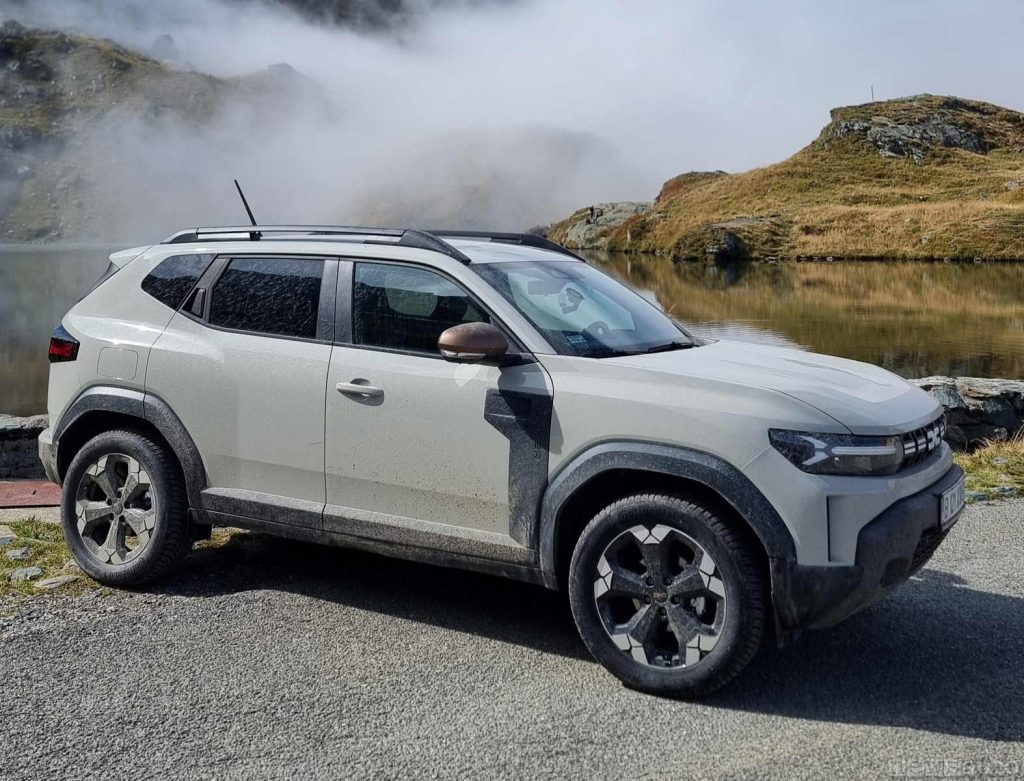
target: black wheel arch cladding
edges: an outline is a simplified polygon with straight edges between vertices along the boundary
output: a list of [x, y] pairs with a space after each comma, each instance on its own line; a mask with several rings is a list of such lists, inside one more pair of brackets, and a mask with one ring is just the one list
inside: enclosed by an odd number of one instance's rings
[[792, 536], [779, 514], [767, 499], [745, 475], [723, 459], [705, 452], [683, 447], [625, 440], [599, 443], [578, 454], [552, 479], [542, 501], [538, 533], [540, 564], [549, 587], [557, 588], [559, 525], [565, 521], [562, 510], [578, 491], [592, 479], [606, 472], [626, 470], [680, 478], [700, 484], [718, 495], [745, 521], [759, 541], [769, 559], [796, 559], [796, 551]]
[[61, 438], [91, 413], [108, 412], [139, 419], [152, 425], [168, 444], [181, 467], [184, 477], [189, 506], [198, 510], [202, 509], [201, 492], [207, 485], [206, 471], [197, 447], [185, 427], [167, 403], [157, 396], [140, 390], [113, 386], [93, 386], [83, 391], [68, 407], [53, 428], [53, 438], [59, 450]]

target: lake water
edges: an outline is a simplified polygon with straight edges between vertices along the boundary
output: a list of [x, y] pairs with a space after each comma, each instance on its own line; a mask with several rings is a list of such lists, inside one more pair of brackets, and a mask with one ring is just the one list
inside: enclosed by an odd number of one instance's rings
[[[692, 263], [675, 264], [664, 258], [594, 254], [590, 258], [701, 335], [790, 346], [844, 356], [880, 365], [909, 378], [938, 374], [1024, 378], [1024, 265], [889, 263], [816, 263], [750, 264], [723, 268]], [[0, 411], [15, 414], [45, 412], [48, 365], [46, 351], [52, 328], [104, 270], [112, 248], [71, 246], [0, 246]]]

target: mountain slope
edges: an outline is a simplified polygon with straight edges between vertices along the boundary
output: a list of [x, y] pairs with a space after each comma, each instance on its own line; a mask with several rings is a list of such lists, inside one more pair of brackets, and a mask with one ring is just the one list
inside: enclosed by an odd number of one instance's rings
[[[719, 172], [686, 174], [668, 181], [650, 210], [604, 231], [591, 246], [616, 250], [654, 252], [680, 258], [727, 257], [748, 258], [813, 257], [955, 258], [1024, 259], [1024, 114], [985, 103], [951, 97], [925, 96], [834, 109], [832, 119], [814, 142], [781, 163], [734, 175]], [[548, 235], [569, 243], [589, 217], [589, 207], [552, 226]]]
[[253, 127], [271, 126], [290, 106], [317, 87], [285, 64], [276, 66], [238, 78], [222, 79], [136, 53], [108, 41], [46, 30], [33, 30], [10, 20], [0, 25], [0, 240], [27, 240], [87, 235], [110, 200], [129, 195], [105, 193], [96, 198], [95, 182], [121, 163], [115, 155], [99, 156], [96, 148], [115, 154], [119, 143], [113, 132], [130, 129], [133, 135], [147, 137], [182, 123], [198, 131], [222, 120], [228, 110]]

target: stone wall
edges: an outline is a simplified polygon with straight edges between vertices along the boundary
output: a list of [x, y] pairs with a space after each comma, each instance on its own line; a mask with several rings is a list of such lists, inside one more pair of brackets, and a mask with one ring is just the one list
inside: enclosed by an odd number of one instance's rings
[[1024, 381], [963, 377], [956, 378], [937, 376], [912, 381], [936, 398], [946, 409], [949, 426], [946, 438], [956, 450], [975, 447], [986, 440], [1005, 440], [1024, 431]]
[[35, 478], [46, 479], [38, 454], [37, 437], [48, 425], [46, 415], [26, 417], [18, 417], [0, 414], [0, 479], [23, 478]]

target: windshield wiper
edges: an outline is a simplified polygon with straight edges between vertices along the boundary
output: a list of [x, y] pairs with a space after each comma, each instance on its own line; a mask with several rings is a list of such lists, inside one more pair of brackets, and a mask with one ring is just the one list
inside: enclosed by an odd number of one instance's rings
[[588, 353], [586, 357], [601, 359], [601, 358], [624, 357], [648, 354], [690, 348], [696, 345], [692, 343], [673, 341], [668, 343], [658, 345], [641, 350], [610, 350]]
[[642, 351], [643, 354], [648, 354], [690, 348], [695, 345], [691, 342], [685, 342], [673, 341], [667, 343], [655, 346]]

